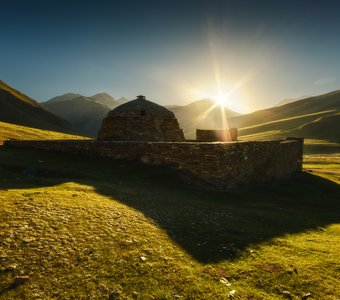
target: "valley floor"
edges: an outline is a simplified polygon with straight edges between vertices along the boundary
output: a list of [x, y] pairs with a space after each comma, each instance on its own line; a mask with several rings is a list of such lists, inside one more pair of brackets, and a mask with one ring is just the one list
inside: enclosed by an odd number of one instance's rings
[[319, 299], [340, 299], [339, 259], [340, 247], [340, 191], [339, 186], [340, 154], [305, 156], [306, 171], [292, 179], [262, 186], [224, 192], [203, 191], [182, 183], [172, 171], [167, 169], [104, 159], [99, 159], [23, 149], [0, 149], [0, 299]]

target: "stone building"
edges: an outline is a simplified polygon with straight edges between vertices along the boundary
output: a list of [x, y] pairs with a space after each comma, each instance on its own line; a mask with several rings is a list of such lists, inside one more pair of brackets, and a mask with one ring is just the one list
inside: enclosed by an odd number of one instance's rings
[[97, 140], [92, 140], [30, 141], [21, 140], [3, 142], [5, 147], [23, 147], [94, 156], [123, 160], [140, 161], [147, 164], [161, 165], [177, 169], [181, 177], [188, 182], [219, 190], [266, 182], [286, 177], [302, 170], [303, 152], [303, 138], [288, 138], [284, 140], [260, 141], [237, 141], [237, 129], [213, 130], [197, 130], [197, 139], [193, 141], [185, 141], [183, 133], [173, 112], [159, 105], [149, 101], [143, 96], [138, 96], [137, 99], [121, 105], [110, 111], [103, 121]]
[[180, 129], [178, 121], [175, 116], [174, 113], [162, 106], [147, 100], [146, 100], [144, 96], [137, 96], [137, 99], [128, 102], [117, 107], [108, 113], [108, 115], [103, 119], [101, 128], [99, 132], [97, 140], [102, 141], [142, 141], [165, 142], [181, 142], [185, 141], [183, 131]]

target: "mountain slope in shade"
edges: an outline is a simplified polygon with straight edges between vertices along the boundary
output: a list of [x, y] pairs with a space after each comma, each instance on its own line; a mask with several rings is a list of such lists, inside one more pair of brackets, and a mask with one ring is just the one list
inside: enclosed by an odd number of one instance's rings
[[321, 117], [311, 122], [305, 124], [296, 129], [291, 131], [291, 134], [297, 136], [302, 136], [306, 138], [321, 139], [340, 142], [340, 113], [335, 113], [337, 114]]
[[[174, 107], [168, 106], [168, 109], [174, 112], [179, 121], [180, 125], [184, 132], [186, 139], [196, 139], [196, 129], [222, 129], [224, 122], [222, 119], [222, 115], [220, 106], [216, 104], [213, 100], [207, 99], [202, 100], [196, 101], [184, 106], [176, 106]], [[226, 118], [239, 115], [239, 113], [226, 108], [223, 111]], [[229, 126], [226, 123], [225, 126]]]
[[37, 128], [65, 132], [71, 132], [72, 130], [71, 125], [66, 121], [46, 110], [35, 101], [27, 96], [9, 86], [4, 82], [0, 80], [0, 121]]
[[59, 116], [69, 121], [75, 129], [79, 131], [82, 134], [92, 137], [96, 137], [101, 125], [102, 120], [109, 111], [122, 104], [128, 102], [127, 98], [122, 97], [117, 100], [107, 93], [99, 93], [89, 97], [83, 96], [79, 94], [68, 93], [60, 96], [55, 97], [45, 102], [41, 103], [46, 109]]
[[101, 125], [102, 120], [107, 114], [111, 109], [107, 106], [97, 102], [91, 97], [87, 97], [81, 96], [71, 100], [59, 102], [45, 102], [44, 105], [48, 110], [63, 118], [71, 123], [73, 127], [83, 134], [92, 137], [96, 137]]

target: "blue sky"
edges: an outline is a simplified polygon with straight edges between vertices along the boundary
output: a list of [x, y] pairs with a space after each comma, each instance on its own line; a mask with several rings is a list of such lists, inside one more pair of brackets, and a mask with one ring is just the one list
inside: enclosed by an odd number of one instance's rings
[[183, 104], [208, 96], [223, 95], [235, 110], [247, 111], [270, 106], [285, 98], [313, 95], [340, 89], [340, 1], [263, 1], [191, 0], [87, 1], [37, 0], [25, 1], [10, 0], [1, 2], [0, 19], [1, 53], [0, 78], [40, 102], [67, 92], [75, 92], [90, 96], [99, 92], [107, 92], [116, 97], [124, 96], [132, 100], [138, 94], [144, 94], [150, 99], [162, 104]]

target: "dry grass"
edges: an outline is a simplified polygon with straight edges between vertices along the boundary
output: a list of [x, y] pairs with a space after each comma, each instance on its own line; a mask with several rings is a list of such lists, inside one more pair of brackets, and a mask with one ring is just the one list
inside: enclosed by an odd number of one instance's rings
[[[180, 299], [299, 299], [311, 293], [310, 299], [340, 299], [339, 265], [340, 241], [339, 186], [332, 181], [307, 173], [288, 181], [244, 190], [219, 193], [201, 191], [181, 183], [172, 172], [166, 169], [104, 159], [98, 159], [19, 149], [0, 149], [0, 196], [1, 200], [0, 217], [0, 294], [3, 299], [110, 299]], [[14, 287], [15, 276], [29, 276], [28, 281]], [[330, 156], [321, 158], [324, 166], [337, 163]], [[308, 162], [316, 163], [313, 157], [308, 157]]]
[[90, 139], [85, 137], [57, 132], [33, 128], [25, 126], [18, 125], [2, 122], [0, 122], [0, 146], [4, 140], [9, 139], [14, 139], [33, 140], [37, 139], [38, 140], [49, 140], [76, 139]]

